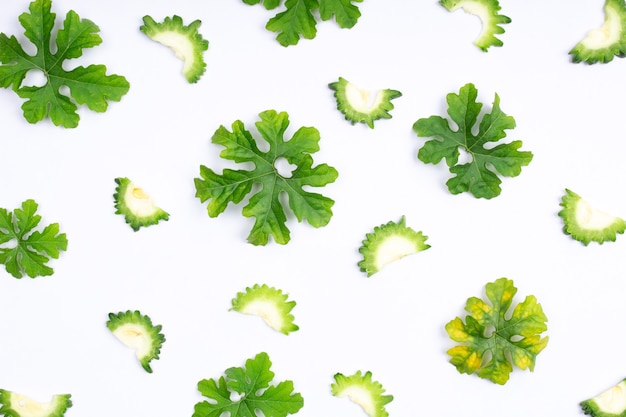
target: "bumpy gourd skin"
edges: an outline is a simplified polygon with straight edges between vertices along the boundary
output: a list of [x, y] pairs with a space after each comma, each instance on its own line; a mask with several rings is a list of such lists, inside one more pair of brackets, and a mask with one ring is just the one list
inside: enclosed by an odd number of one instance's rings
[[359, 370], [355, 374], [348, 376], [338, 373], [334, 375], [335, 382], [331, 386], [332, 395], [338, 397], [348, 397], [354, 402], [362, 407], [369, 417], [388, 417], [388, 413], [385, 406], [393, 400], [393, 395], [385, 395], [385, 390], [380, 383], [372, 379], [372, 373], [369, 371], [363, 374]]
[[593, 416], [594, 417], [626, 417], [626, 379], [596, 396], [580, 403], [581, 408], [584, 414]]
[[63, 417], [67, 409], [72, 406], [71, 395], [69, 394], [54, 395], [49, 402], [38, 402], [24, 395], [12, 392], [4, 389], [0, 389], [0, 416], [15, 417]]
[[373, 232], [366, 234], [366, 238], [362, 241], [362, 245], [358, 251], [363, 255], [363, 259], [358, 263], [361, 271], [367, 273], [368, 277], [378, 272], [386, 265], [407, 256], [430, 248], [430, 245], [426, 244], [427, 236], [406, 226], [404, 215], [397, 223], [392, 221], [374, 228]]
[[492, 46], [500, 47], [504, 43], [494, 35], [504, 34], [505, 30], [501, 25], [511, 23], [511, 18], [497, 13], [501, 10], [498, 0], [440, 0], [439, 3], [444, 7], [451, 12], [455, 11], [460, 8], [471, 14], [478, 16], [481, 20], [482, 24], [482, 30], [478, 37], [474, 42], [475, 45], [485, 52]]
[[564, 224], [563, 231], [574, 239], [581, 242], [586, 245], [592, 242], [602, 243], [616, 240], [618, 234], [623, 234], [626, 230], [626, 221], [619, 217], [608, 214], [589, 205], [581, 196], [570, 190], [566, 189], [560, 204], [563, 208], [558, 214], [563, 220]]
[[149, 316], [144, 315], [137, 311], [129, 310], [125, 312], [113, 313], [109, 313], [109, 319], [106, 324], [108, 329], [123, 343], [129, 347], [133, 348], [139, 361], [146, 372], [152, 373], [150, 362], [153, 360], [158, 359], [162, 346], [165, 341], [165, 336], [161, 333], [162, 325], [153, 325]]
[[590, 31], [585, 38], [573, 47], [569, 52], [573, 62], [578, 63], [583, 62], [588, 64], [605, 63], [612, 61], [614, 57], [622, 57], [626, 56], [626, 5], [625, 0], [606, 0], [604, 7], [605, 17], [605, 21], [601, 27]]
[[120, 177], [115, 179], [117, 186], [114, 195], [114, 205], [116, 209], [115, 214], [120, 214], [124, 215], [126, 223], [128, 223], [134, 231], [138, 231], [141, 227], [145, 227], [156, 224], [162, 220], [167, 221], [169, 218], [169, 214], [155, 205], [151, 197], [140, 188], [127, 178]]
[[344, 114], [346, 120], [350, 121], [353, 125], [357, 123], [362, 123], [367, 124], [370, 128], [374, 129], [374, 121], [381, 119], [389, 119], [392, 117], [389, 112], [395, 107], [390, 101], [403, 95], [400, 91], [389, 89], [384, 89], [377, 92], [372, 100], [371, 93], [358, 87], [344, 78], [339, 77], [338, 81], [329, 84], [329, 88], [334, 91], [334, 95], [337, 102], [337, 109]]
[[266, 323], [273, 329], [286, 335], [300, 328], [294, 322], [294, 317], [290, 312], [296, 306], [296, 301], [287, 301], [288, 296], [278, 289], [264, 285], [257, 284], [252, 287], [247, 287], [244, 293], [240, 291], [232, 301], [232, 306], [231, 310], [239, 312], [244, 314], [257, 315], [263, 318]]
[[178, 58], [183, 61], [183, 74], [189, 83], [196, 83], [206, 71], [206, 64], [204, 60], [203, 54], [208, 48], [208, 41], [204, 39], [198, 30], [201, 24], [201, 20], [196, 20], [188, 25], [184, 25], [181, 17], [175, 15], [171, 17], [166, 17], [162, 23], [157, 23], [151, 16], [144, 16], [143, 20], [144, 24], [139, 29], [151, 39], [164, 45], [172, 49]]

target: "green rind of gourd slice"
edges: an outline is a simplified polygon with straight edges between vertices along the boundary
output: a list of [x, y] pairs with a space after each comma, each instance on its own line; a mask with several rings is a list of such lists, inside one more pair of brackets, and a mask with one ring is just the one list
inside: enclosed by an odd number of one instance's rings
[[607, 213], [592, 206], [580, 196], [567, 188], [559, 206], [563, 207], [558, 214], [563, 220], [564, 224], [563, 231], [574, 239], [581, 242], [585, 245], [594, 242], [601, 244], [608, 241], [615, 241], [618, 234], [622, 234], [626, 229], [626, 221], [619, 217]]
[[294, 316], [290, 313], [297, 303], [294, 301], [287, 301], [288, 295], [283, 293], [282, 290], [267, 286], [266, 284], [261, 285], [257, 284], [252, 287], [247, 287], [244, 292], [238, 292], [232, 302], [232, 306], [231, 310], [239, 312], [243, 314], [254, 315], [261, 317], [269, 327], [286, 335], [299, 329], [299, 326], [294, 323]]
[[427, 237], [420, 231], [416, 231], [411, 228], [406, 226], [405, 215], [397, 223], [392, 221], [374, 228], [373, 232], [367, 233], [365, 238], [362, 242], [359, 252], [363, 255], [363, 259], [358, 263], [361, 271], [367, 273], [368, 277], [378, 272], [384, 267], [390, 263], [405, 257], [422, 251], [431, 247], [426, 243]]

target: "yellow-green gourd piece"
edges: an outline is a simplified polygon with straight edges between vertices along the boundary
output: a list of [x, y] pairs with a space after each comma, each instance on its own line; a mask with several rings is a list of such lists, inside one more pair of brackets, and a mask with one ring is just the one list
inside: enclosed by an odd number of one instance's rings
[[138, 231], [141, 227], [145, 227], [156, 224], [162, 220], [167, 221], [169, 218], [169, 214], [156, 205], [150, 196], [141, 188], [127, 178], [115, 178], [117, 185], [114, 195], [115, 214], [120, 214], [124, 215], [126, 223], [128, 223], [134, 231]]
[[439, 3], [449, 11], [452, 12], [461, 9], [468, 13], [479, 17], [482, 23], [482, 29], [478, 37], [475, 39], [474, 44], [486, 53], [491, 46], [501, 47], [504, 43], [495, 36], [506, 32], [501, 25], [510, 23], [511, 19], [506, 16], [498, 14], [500, 7], [498, 0], [440, 0]]
[[174, 52], [177, 57], [183, 61], [183, 74], [189, 83], [197, 83], [206, 70], [206, 65], [203, 54], [208, 50], [209, 43], [202, 36], [198, 31], [201, 24], [201, 20], [196, 20], [188, 25], [184, 25], [182, 18], [176, 15], [170, 17], [166, 17], [163, 22], [158, 23], [150, 16], [147, 15], [143, 17], [144, 24], [140, 28], [141, 32], [145, 34], [151, 39], [168, 47]]
[[108, 329], [112, 332], [115, 337], [128, 347], [134, 349], [137, 358], [146, 372], [153, 373], [149, 362], [159, 358], [160, 351], [165, 340], [165, 336], [161, 333], [162, 325], [154, 325], [149, 317], [142, 314], [138, 311], [128, 311], [124, 312], [115, 313], [109, 313], [109, 319], [106, 324]]
[[587, 201], [573, 191], [566, 189], [560, 204], [563, 208], [558, 214], [563, 220], [564, 224], [563, 231], [574, 239], [587, 245], [591, 242], [596, 242], [600, 244], [610, 241], [615, 241], [618, 234], [622, 234], [626, 229], [626, 221], [619, 217], [607, 213], [590, 205]]
[[363, 89], [347, 80], [341, 77], [337, 81], [329, 84], [329, 88], [334, 91], [334, 95], [337, 103], [337, 109], [344, 114], [346, 120], [350, 121], [353, 125], [357, 123], [362, 123], [366, 124], [373, 129], [375, 120], [392, 118], [389, 112], [395, 107], [390, 101], [403, 95], [400, 91], [389, 89], [378, 90], [375, 94], [368, 90]]
[[405, 216], [402, 216], [397, 223], [392, 221], [374, 228], [373, 232], [366, 234], [366, 238], [362, 241], [362, 245], [358, 250], [364, 257], [358, 264], [362, 272], [366, 272], [369, 277], [378, 272], [387, 265], [406, 256], [414, 254], [430, 248], [430, 245], [426, 244], [427, 236], [424, 236], [421, 231], [416, 231], [406, 225]]
[[626, 416], [626, 378], [617, 384], [594, 397], [579, 403], [585, 415], [590, 415], [594, 417], [622, 417]]
[[586, 37], [573, 47], [569, 52], [573, 62], [578, 63], [583, 62], [588, 64], [605, 63], [612, 61], [615, 56], [620, 57], [626, 56], [626, 4], [624, 0], [606, 0], [604, 6], [605, 20], [601, 27], [592, 29], [587, 33]]
[[231, 310], [250, 315], [256, 315], [261, 317], [269, 327], [284, 334], [288, 334], [300, 328], [294, 322], [294, 317], [290, 312], [296, 306], [296, 301], [287, 301], [288, 295], [283, 293], [281, 290], [265, 285], [256, 284], [252, 287], [247, 287], [245, 292], [239, 292], [232, 301], [232, 306]]
[[340, 397], [346, 397], [361, 407], [369, 417], [388, 417], [388, 413], [384, 407], [393, 400], [393, 395], [385, 395], [385, 390], [379, 382], [372, 380], [372, 373], [368, 370], [364, 375], [358, 370], [355, 374], [348, 376], [338, 373], [333, 376], [335, 381], [331, 386], [331, 391], [333, 396]]
[[13, 392], [8, 390], [0, 389], [0, 416], [13, 417], [63, 417], [67, 409], [72, 406], [71, 395], [67, 394], [54, 395], [50, 401], [46, 402], [42, 402], [36, 401], [25, 395]]

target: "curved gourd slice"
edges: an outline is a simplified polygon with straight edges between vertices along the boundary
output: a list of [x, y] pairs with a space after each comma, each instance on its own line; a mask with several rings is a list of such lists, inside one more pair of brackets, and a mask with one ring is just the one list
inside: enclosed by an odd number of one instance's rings
[[338, 81], [329, 84], [329, 88], [334, 91], [334, 95], [337, 102], [337, 109], [343, 113], [346, 120], [350, 121], [353, 125], [357, 123], [364, 123], [373, 129], [375, 120], [382, 119], [391, 119], [389, 112], [395, 107], [390, 101], [403, 95], [397, 90], [386, 89], [380, 90], [372, 97], [372, 92], [362, 89], [344, 78], [340, 77]]
[[365, 412], [371, 417], [387, 417], [388, 413], [385, 408], [386, 404], [390, 403], [393, 399], [393, 395], [384, 395], [385, 390], [379, 382], [372, 380], [372, 374], [368, 370], [365, 374], [361, 374], [361, 370], [350, 376], [345, 376], [340, 373], [334, 375], [335, 382], [331, 386], [332, 395], [338, 397], [347, 397], [356, 404], [360, 405]]
[[615, 56], [622, 57], [626, 56], [626, 4], [624, 0], [606, 0], [604, 7], [605, 19], [602, 27], [590, 30], [585, 38], [572, 48], [569, 53], [572, 57], [572, 62], [584, 62], [590, 64], [599, 63], [607, 63], [613, 60]]
[[392, 221], [374, 228], [373, 232], [366, 234], [366, 239], [362, 241], [362, 245], [358, 251], [363, 255], [363, 259], [358, 263], [361, 271], [367, 273], [368, 277], [379, 271], [388, 264], [404, 257], [430, 248], [430, 245], [426, 244], [427, 236], [406, 226], [405, 221], [405, 216], [402, 216], [399, 222], [396, 223]]
[[151, 197], [141, 188], [136, 185], [127, 178], [116, 178], [115, 181], [118, 185], [114, 194], [115, 214], [120, 214], [124, 215], [126, 223], [130, 225], [133, 230], [138, 231], [140, 227], [145, 227], [156, 224], [161, 220], [165, 221], [169, 219], [169, 214], [160, 208], [156, 206]]
[[139, 29], [151, 39], [164, 45], [172, 49], [177, 57], [183, 61], [183, 74], [189, 83], [196, 83], [204, 73], [206, 69], [206, 65], [203, 55], [204, 51], [208, 50], [208, 43], [198, 31], [202, 21], [196, 20], [188, 25], [184, 25], [182, 18], [176, 15], [170, 17], [166, 17], [162, 23], [158, 23], [151, 17], [147, 15], [143, 19], [144, 24]]
[[511, 19], [506, 16], [498, 14], [500, 7], [498, 0], [440, 0], [439, 3], [449, 11], [452, 12], [460, 8], [469, 13], [479, 17], [482, 23], [482, 31], [474, 42], [475, 45], [485, 52], [492, 46], [502, 46], [503, 42], [494, 36], [506, 32], [501, 25], [510, 23]]
[[38, 402], [22, 394], [15, 393], [1, 388], [0, 393], [0, 415], [14, 417], [60, 417], [64, 416], [66, 410], [72, 406], [70, 398], [71, 394], [54, 395], [49, 402]]
[[148, 372], [152, 372], [150, 362], [154, 359], [158, 359], [162, 345], [165, 341], [165, 336], [161, 333], [162, 325], [153, 325], [151, 319], [147, 316], [142, 314], [138, 311], [130, 311], [122, 312], [116, 314], [110, 313], [106, 325], [113, 335], [125, 345], [135, 350], [135, 353], [143, 368]]
[[585, 415], [590, 415], [594, 417], [620, 417], [626, 415], [626, 379], [596, 396], [580, 403], [581, 407]]
[[560, 204], [563, 208], [558, 214], [563, 219], [564, 225], [563, 231], [582, 243], [586, 245], [593, 241], [601, 244], [608, 241], [616, 241], [616, 234], [622, 234], [626, 229], [626, 221], [619, 217], [614, 216], [591, 206], [588, 202], [567, 188]]
[[288, 296], [278, 289], [264, 285], [257, 284], [252, 287], [247, 287], [245, 292], [239, 292], [232, 301], [232, 310], [245, 314], [260, 316], [271, 328], [284, 334], [287, 334], [300, 328], [294, 323], [294, 317], [290, 312], [296, 306], [296, 301], [287, 301]]

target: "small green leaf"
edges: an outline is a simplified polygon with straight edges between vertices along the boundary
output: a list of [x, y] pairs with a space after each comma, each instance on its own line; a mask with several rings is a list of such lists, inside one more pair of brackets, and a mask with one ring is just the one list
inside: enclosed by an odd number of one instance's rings
[[40, 222], [41, 216], [36, 214], [38, 204], [33, 200], [25, 200], [20, 208], [16, 209], [12, 212], [0, 207], [0, 244], [14, 242], [16, 244], [0, 247], [0, 263], [5, 265], [6, 270], [16, 278], [22, 278], [25, 274], [32, 278], [52, 275], [54, 270], [47, 265], [50, 258], [56, 259], [60, 256], [60, 252], [67, 249], [67, 239], [65, 233], [59, 233], [59, 225], [55, 223], [45, 226], [43, 231], [33, 230]]
[[[98, 34], [99, 28], [89, 20], [80, 18], [74, 11], [70, 10], [56, 36], [56, 52], [51, 52], [51, 34], [55, 21], [55, 14], [51, 12], [51, 0], [34, 0], [29, 7], [29, 13], [20, 14], [19, 20], [25, 30], [24, 34], [36, 47], [37, 51], [34, 56], [27, 54], [14, 36], [9, 37], [3, 33], [0, 34], [0, 87], [11, 88], [22, 98], [26, 99], [22, 106], [24, 117], [30, 123], [36, 123], [48, 117], [55, 125], [70, 128], [78, 126], [77, 104], [84, 105], [96, 112], [105, 112], [109, 101], [118, 101], [129, 91], [129, 84], [124, 77], [116, 75], [106, 75], [106, 66], [100, 65], [80, 66], [70, 70], [64, 69], [64, 61], [82, 56], [83, 49], [99, 45], [103, 41]], [[39, 71], [45, 76], [45, 83], [41, 86], [21, 86], [28, 72], [34, 70]], [[69, 96], [61, 92], [64, 87], [69, 88]]]
[[[255, 167], [251, 170], [224, 169], [221, 175], [204, 166], [199, 167], [201, 178], [195, 178], [196, 196], [203, 202], [209, 200], [207, 209], [210, 217], [216, 217], [224, 211], [229, 203], [239, 204], [252, 190], [253, 184], [260, 184], [261, 188], [252, 195], [242, 211], [245, 217], [255, 217], [255, 222], [247, 240], [254, 245], [266, 245], [271, 235], [278, 244], [287, 244], [290, 239], [290, 233], [286, 226], [287, 218], [280, 195], [285, 194], [288, 198], [288, 206], [301, 223], [304, 219], [312, 226], [318, 228], [326, 225], [332, 217], [333, 200], [324, 196], [304, 190], [305, 186], [322, 187], [335, 181], [338, 175], [335, 169], [325, 164], [314, 166], [311, 154], [319, 150], [319, 132], [314, 127], [302, 127], [295, 132], [291, 139], [285, 140], [284, 135], [289, 123], [287, 113], [268, 110], [260, 114], [260, 121], [255, 124], [263, 139], [270, 145], [267, 153], [260, 150], [251, 134], [246, 130], [242, 122], [238, 120], [232, 124], [232, 132], [221, 126], [213, 135], [212, 142], [226, 147], [220, 154], [222, 158], [238, 162], [252, 162]], [[288, 177], [279, 173], [276, 167], [276, 161], [283, 158], [295, 168]]]
[[[436, 137], [427, 141], [418, 152], [418, 159], [425, 163], [438, 164], [444, 157], [453, 175], [446, 183], [450, 192], [456, 194], [469, 191], [476, 197], [489, 199], [498, 196], [501, 192], [499, 175], [507, 177], [514, 177], [519, 175], [523, 166], [527, 166], [531, 161], [533, 156], [531, 152], [517, 150], [522, 146], [522, 141], [514, 141], [510, 143], [501, 143], [494, 146], [487, 146], [498, 142], [506, 136], [505, 130], [512, 129], [516, 126], [514, 118], [505, 114], [500, 108], [500, 99], [496, 93], [491, 113], [487, 113], [483, 116], [476, 134], [473, 133], [482, 105], [476, 102], [477, 91], [473, 84], [469, 83], [460, 89], [459, 94], [447, 94], [448, 114], [458, 127], [455, 131], [449, 125], [448, 120], [439, 116], [418, 119], [412, 127], [419, 137]], [[460, 148], [470, 156], [471, 161], [459, 165]]]
[[[270, 368], [272, 364], [267, 353], [263, 352], [247, 360], [244, 367], [233, 367], [226, 370], [224, 375], [217, 380], [211, 379], [201, 380], [198, 384], [198, 391], [210, 400], [197, 403], [194, 408], [193, 417], [219, 417], [226, 413], [231, 417], [285, 417], [290, 414], [296, 414], [303, 406], [303, 399], [300, 394], [294, 392], [293, 382], [289, 380], [283, 381], [275, 385], [271, 385], [275, 375]], [[230, 398], [233, 393], [239, 397], [235, 400]]]

